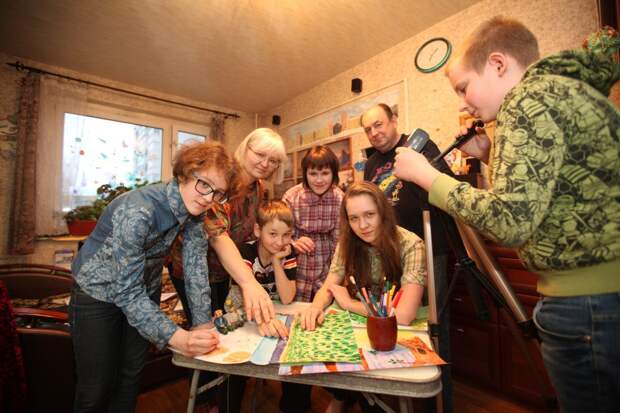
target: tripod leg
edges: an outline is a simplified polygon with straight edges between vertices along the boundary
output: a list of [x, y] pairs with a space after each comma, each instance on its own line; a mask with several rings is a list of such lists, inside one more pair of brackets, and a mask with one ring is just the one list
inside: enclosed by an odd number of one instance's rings
[[537, 368], [530, 352], [527, 346], [527, 342], [532, 343], [540, 354], [540, 342], [533, 336], [525, 337], [513, 318], [509, 314], [505, 308], [499, 308], [500, 315], [504, 320], [512, 336], [515, 340], [521, 352], [524, 356], [528, 365], [536, 374], [533, 375], [539, 388], [544, 390], [543, 394], [549, 396], [545, 396], [545, 403], [549, 406], [556, 405], [555, 397], [553, 396], [554, 391], [542, 377], [542, 372]]
[[[511, 334], [516, 341], [532, 372], [539, 387], [543, 390], [544, 394], [554, 394], [542, 377], [542, 372], [537, 369], [526, 343], [526, 339], [534, 344], [535, 348], [540, 352], [540, 343], [531, 319], [527, 315], [509, 283], [505, 279], [501, 270], [485, 246], [477, 232], [469, 226], [457, 221], [458, 228], [467, 244], [471, 246], [485, 269], [488, 277], [484, 277], [473, 263], [469, 268], [472, 275], [480, 280], [482, 285], [490, 294], [500, 313], [505, 320]], [[553, 401], [547, 400], [547, 405], [553, 405]]]

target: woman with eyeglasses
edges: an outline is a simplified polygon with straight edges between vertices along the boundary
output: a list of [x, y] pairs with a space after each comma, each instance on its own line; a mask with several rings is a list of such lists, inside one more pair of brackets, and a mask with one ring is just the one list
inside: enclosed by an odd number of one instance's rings
[[[227, 203], [215, 206], [208, 211], [204, 220], [205, 229], [209, 237], [208, 263], [212, 310], [224, 309], [224, 302], [228, 294], [231, 275], [242, 290], [244, 305], [257, 313], [257, 322], [269, 322], [274, 316], [273, 306], [267, 296], [266, 301], [260, 293], [253, 289], [255, 278], [250, 268], [244, 262], [236, 246], [255, 240], [254, 228], [260, 203], [267, 200], [265, 185], [265, 180], [280, 184], [284, 174], [282, 164], [287, 158], [284, 144], [279, 134], [268, 128], [258, 128], [248, 134], [235, 150], [234, 157], [240, 165], [240, 189], [236, 197], [231, 197]], [[180, 297], [184, 301], [182, 251], [186, 248], [183, 242], [176, 242], [172, 252], [171, 278]], [[238, 380], [232, 376], [219, 388], [224, 397], [220, 397], [220, 413], [235, 410], [228, 399], [225, 387]], [[201, 404], [213, 397], [213, 393], [204, 395], [197, 403]], [[206, 383], [208, 374], [202, 373], [198, 385]], [[191, 310], [185, 311], [187, 318], [191, 320], [193, 316]], [[267, 294], [263, 288], [259, 287], [262, 293]], [[260, 301], [252, 297], [261, 296]]]
[[[234, 195], [240, 178], [236, 161], [218, 143], [204, 143], [188, 147], [179, 152], [173, 167], [173, 179], [168, 182], [142, 187], [115, 199], [106, 209], [98, 221], [95, 229], [78, 252], [72, 266], [75, 281], [70, 304], [70, 318], [76, 365], [77, 380], [74, 411], [99, 411], [134, 412], [139, 388], [139, 380], [150, 341], [161, 349], [167, 345], [190, 356], [208, 353], [217, 347], [219, 337], [211, 328], [211, 304], [206, 257], [207, 241], [203, 231], [203, 215], [208, 209]], [[185, 289], [193, 317], [191, 331], [184, 330], [171, 321], [159, 308], [161, 275], [164, 261], [178, 233], [184, 236]]]
[[[285, 148], [281, 137], [273, 130], [266, 128], [260, 128], [251, 132], [240, 144], [234, 153], [234, 157], [240, 166], [240, 188], [236, 196], [209, 209], [204, 219], [205, 228], [209, 237], [208, 263], [213, 311], [224, 308], [224, 302], [229, 290], [230, 276], [241, 286], [245, 303], [253, 308], [258, 322], [269, 321], [274, 315], [270, 300], [267, 306], [264, 302], [265, 297], [261, 296], [261, 300], [251, 299], [258, 294], [253, 288], [255, 283], [243, 282], [247, 280], [254, 280], [254, 276], [244, 263], [236, 246], [255, 239], [253, 228], [260, 203], [266, 200], [265, 181], [281, 182], [283, 178], [282, 162], [286, 160]], [[180, 296], [184, 301], [183, 281], [184, 273], [182, 259], [183, 242], [175, 243], [172, 255], [171, 278]], [[190, 322], [192, 318], [191, 309], [185, 313]]]

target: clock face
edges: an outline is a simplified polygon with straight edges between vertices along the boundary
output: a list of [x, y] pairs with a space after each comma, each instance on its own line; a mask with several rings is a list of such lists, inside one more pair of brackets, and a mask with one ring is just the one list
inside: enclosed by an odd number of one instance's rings
[[415, 65], [421, 72], [426, 73], [434, 72], [444, 65], [451, 53], [451, 46], [448, 40], [441, 38], [435, 38], [429, 40], [422, 45], [416, 54], [415, 59]]

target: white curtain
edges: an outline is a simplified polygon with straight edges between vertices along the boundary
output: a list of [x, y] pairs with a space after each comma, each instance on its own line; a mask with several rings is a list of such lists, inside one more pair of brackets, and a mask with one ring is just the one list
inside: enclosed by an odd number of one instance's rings
[[[88, 85], [50, 76], [43, 76], [41, 80], [41, 93], [39, 119], [39, 139], [37, 149], [37, 196], [36, 200], [37, 204], [36, 231], [38, 235], [55, 235], [67, 233], [66, 223], [63, 218], [62, 203], [63, 175], [63, 144], [64, 116], [65, 112], [81, 114], [86, 112], [88, 97]], [[77, 167], [72, 167], [72, 162], [77, 162], [77, 159], [65, 158], [64, 163], [66, 171], [77, 171]]]

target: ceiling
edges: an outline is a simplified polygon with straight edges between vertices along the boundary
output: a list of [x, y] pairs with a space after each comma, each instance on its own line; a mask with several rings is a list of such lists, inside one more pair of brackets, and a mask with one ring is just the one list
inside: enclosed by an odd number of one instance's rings
[[471, 5], [479, 0], [166, 0], [0, 0], [0, 52], [170, 94], [247, 112], [265, 111], [360, 63]]

